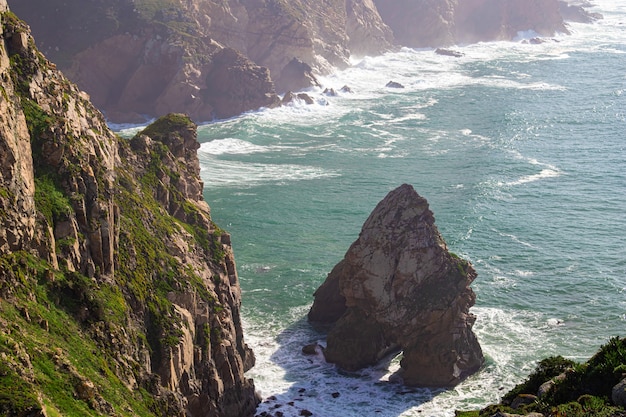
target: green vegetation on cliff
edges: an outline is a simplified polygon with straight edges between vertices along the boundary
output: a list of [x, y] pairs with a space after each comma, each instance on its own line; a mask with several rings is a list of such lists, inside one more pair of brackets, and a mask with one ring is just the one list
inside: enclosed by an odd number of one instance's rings
[[[102, 117], [36, 49], [31, 39], [16, 36], [27, 31], [27, 26], [11, 13], [0, 15], [2, 23], [0, 57], [11, 65], [2, 69], [2, 108], [10, 107], [19, 117], [4, 118], [17, 123], [10, 143], [0, 136], [0, 145], [18, 153], [2, 160], [11, 171], [15, 156], [32, 160], [33, 172], [24, 172], [23, 182], [7, 180], [0, 174], [0, 199], [14, 199], [20, 185], [31, 183], [35, 193], [24, 197], [31, 201], [32, 213], [25, 213], [2, 202], [0, 224], [32, 228], [27, 232], [11, 230], [12, 242], [0, 247], [0, 416], [158, 416], [185, 415], [184, 394], [176, 387], [180, 382], [170, 369], [196, 366], [188, 371], [208, 386], [222, 384], [222, 391], [204, 392], [206, 406], [213, 415], [220, 415], [222, 409], [242, 409], [245, 416], [256, 405], [253, 385], [242, 377], [245, 359], [223, 358], [246, 351], [240, 335], [227, 333], [232, 327], [239, 331], [237, 290], [231, 291], [230, 249], [221, 243], [224, 232], [211, 222], [208, 207], [201, 198], [198, 160], [187, 160], [196, 150], [195, 125], [188, 117], [179, 115], [165, 116], [131, 142], [114, 136], [106, 127]], [[194, 353], [192, 365], [175, 356], [186, 349]], [[222, 371], [228, 372], [235, 382], [217, 382]], [[215, 370], [217, 354], [225, 365]], [[224, 344], [233, 347], [230, 353], [220, 343], [228, 337]], [[238, 285], [236, 276], [232, 275], [232, 286]]]
[[504, 396], [500, 404], [490, 406], [480, 411], [457, 412], [457, 417], [490, 417], [499, 412], [525, 415], [532, 412], [539, 413], [545, 416], [566, 417], [626, 417], [626, 410], [612, 401], [612, 388], [626, 378], [626, 339], [612, 338], [590, 359], [584, 363], [578, 363], [559, 356], [547, 358], [539, 362], [535, 370], [523, 383], [519, 384]]
[[[0, 293], [4, 300], [0, 305], [0, 358], [0, 415], [7, 416], [35, 415], [36, 410], [45, 409], [49, 415], [80, 416], [97, 416], [110, 409], [123, 416], [140, 415], [149, 416], [154, 415], [146, 406], [148, 397], [144, 391], [130, 391], [111, 369], [114, 361], [108, 352], [94, 342], [90, 334], [89, 321], [104, 323], [111, 304], [115, 302], [114, 291], [112, 287], [97, 289], [91, 281], [78, 275], [51, 269], [50, 264], [25, 252], [20, 252], [0, 257]], [[98, 389], [89, 389], [92, 385]], [[86, 314], [85, 321], [80, 321]]]

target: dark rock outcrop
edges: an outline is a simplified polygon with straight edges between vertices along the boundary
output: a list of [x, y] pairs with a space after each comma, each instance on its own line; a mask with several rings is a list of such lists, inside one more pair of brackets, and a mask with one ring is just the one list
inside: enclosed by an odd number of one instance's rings
[[449, 49], [443, 48], [437, 48], [435, 51], [436, 54], [445, 56], [449, 56], [459, 58], [464, 56], [465, 55], [461, 52]]
[[468, 312], [476, 298], [469, 285], [477, 275], [470, 264], [449, 252], [434, 223], [434, 218], [426, 200], [418, 195], [412, 187], [405, 184], [389, 193], [378, 205], [366, 221], [358, 238], [351, 246], [344, 258], [331, 272], [325, 282], [315, 293], [315, 300], [307, 318], [313, 323], [330, 326], [325, 353], [327, 360], [347, 370], [355, 370], [375, 363], [383, 356], [396, 348], [404, 352], [401, 364], [404, 382], [409, 385], [426, 386], [452, 386], [479, 369], [483, 362], [482, 351], [472, 330], [475, 317]]
[[396, 88], [400, 89], [405, 88], [402, 84], [395, 81], [389, 81], [386, 85], [387, 88]]
[[600, 14], [587, 11], [584, 7], [589, 7], [592, 5], [587, 1], [583, 0], [576, 3], [560, 0], [559, 3], [560, 8], [560, 12], [564, 20], [570, 22], [591, 23], [604, 17]]
[[278, 92], [295, 91], [299, 91], [312, 86], [321, 87], [321, 86], [314, 74], [311, 66], [294, 57], [282, 70], [279, 79], [280, 81], [276, 83]]
[[185, 115], [170, 115], [159, 120], [131, 140], [120, 139], [109, 130], [101, 113], [35, 47], [27, 26], [0, 3], [0, 69], [2, 93], [0, 97], [0, 317], [0, 375], [12, 384], [0, 384], [1, 412], [10, 415], [78, 415], [87, 407], [109, 416], [120, 412], [149, 416], [252, 416], [259, 401], [252, 381], [243, 375], [254, 363], [254, 355], [244, 341], [240, 316], [241, 295], [229, 235], [212, 222], [209, 207], [203, 199], [197, 154], [196, 125]]
[[248, 110], [263, 107], [277, 107], [281, 101], [274, 91], [273, 84], [269, 76], [269, 71], [265, 68], [255, 65], [240, 53], [230, 48], [226, 48], [213, 55], [211, 63], [206, 70], [206, 101], [211, 104], [218, 118], [223, 118], [236, 115]]

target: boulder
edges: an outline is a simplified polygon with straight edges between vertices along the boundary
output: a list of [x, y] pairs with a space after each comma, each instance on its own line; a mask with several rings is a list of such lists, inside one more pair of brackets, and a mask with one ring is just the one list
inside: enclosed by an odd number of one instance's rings
[[308, 64], [294, 57], [282, 70], [276, 84], [278, 92], [293, 91], [297, 91], [312, 87], [322, 87], [313, 73], [312, 67]]
[[471, 328], [476, 317], [468, 312], [476, 297], [469, 286], [477, 275], [470, 263], [449, 252], [445, 243], [437, 229], [426, 199], [418, 195], [412, 186], [404, 184], [391, 192], [379, 203], [365, 223], [357, 240], [351, 245], [344, 258], [332, 271], [314, 295], [315, 299], [308, 316], [309, 322], [330, 328], [327, 337], [326, 360], [344, 369], [352, 371], [372, 365], [389, 353], [400, 348], [403, 352], [402, 373], [405, 384], [416, 386], [452, 386], [480, 368], [484, 361], [482, 350]]
[[282, 105], [286, 105], [290, 103], [294, 102], [298, 100], [302, 101], [306, 104], [314, 104], [315, 101], [314, 101], [312, 97], [305, 93], [301, 93], [295, 94], [290, 91], [288, 91], [284, 96], [281, 102]]
[[626, 407], [626, 379], [624, 379], [621, 381], [612, 388], [612, 394], [611, 398], [614, 404], [620, 407]]
[[435, 51], [436, 54], [445, 56], [449, 56], [459, 58], [464, 56], [465, 55], [461, 52], [449, 49], [443, 48], [437, 48]]

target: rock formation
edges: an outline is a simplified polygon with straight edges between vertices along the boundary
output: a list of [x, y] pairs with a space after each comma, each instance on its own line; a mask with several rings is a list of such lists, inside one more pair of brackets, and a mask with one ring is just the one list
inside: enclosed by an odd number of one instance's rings
[[[94, 103], [114, 122], [139, 122], [171, 112], [184, 112], [199, 121], [235, 115], [243, 111], [275, 105], [275, 92], [295, 91], [316, 85], [315, 76], [348, 66], [350, 57], [381, 54], [396, 45], [414, 47], [435, 47], [491, 40], [511, 40], [519, 31], [534, 30], [543, 36], [566, 31], [563, 16], [581, 22], [598, 17], [587, 13], [579, 4], [571, 5], [560, 0], [330, 0], [324, 2], [308, 0], [223, 0], [119, 0], [103, 2], [86, 2], [79, 0], [8, 0], [14, 11], [32, 25], [40, 47], [78, 87], [89, 93]], [[213, 106], [224, 99], [222, 91], [215, 92], [214, 60], [225, 55], [234, 59], [233, 53], [219, 54], [225, 48], [232, 48], [240, 53], [232, 64], [244, 70], [230, 76], [230, 81], [247, 86], [232, 96], [226, 106]], [[267, 68], [274, 85], [269, 82], [262, 68]]]
[[252, 416], [258, 402], [253, 383], [243, 375], [254, 363], [254, 355], [244, 342], [239, 313], [241, 296], [229, 235], [211, 221], [209, 205], [203, 200], [197, 155], [196, 127], [187, 116], [169, 115], [159, 120], [129, 141], [118, 137], [108, 129], [103, 117], [80, 91], [36, 50], [27, 25], [6, 9], [5, 0], [0, 0], [0, 67], [2, 93], [0, 100], [0, 314], [0, 415], [47, 415]]
[[591, 21], [602, 16], [587, 13], [581, 6], [572, 6], [563, 1], [555, 0], [423, 0], [416, 1], [407, 0], [373, 0], [383, 20], [392, 30], [397, 43], [411, 47], [436, 47], [496, 40], [511, 40], [518, 36], [518, 32], [532, 30], [543, 36], [552, 36], [556, 33], [569, 33], [564, 20]]
[[468, 311], [476, 299], [469, 285], [477, 275], [470, 264], [449, 252], [434, 223], [434, 218], [426, 200], [418, 195], [412, 187], [405, 184], [389, 193], [377, 206], [364, 224], [358, 239], [351, 245], [344, 258], [331, 272], [324, 283], [315, 293], [315, 300], [308, 317], [313, 324], [331, 326], [327, 338], [326, 359], [347, 370], [355, 370], [375, 363], [392, 350], [400, 349], [404, 352], [401, 364], [404, 382], [409, 385], [428, 386], [452, 386], [479, 369], [483, 362], [482, 351], [471, 329], [476, 318]]
[[[327, 73], [336, 67], [347, 67], [351, 54], [379, 54], [392, 46], [391, 32], [381, 20], [371, 0], [334, 0], [327, 2], [236, 0], [173, 0], [161, 2], [142, 0], [118, 0], [110, 2], [96, 2], [45, 0], [8, 0], [14, 11], [31, 24], [41, 49], [82, 89], [89, 93], [94, 103], [114, 122], [136, 122], [175, 111], [189, 114], [194, 120], [205, 121], [216, 117], [227, 117], [275, 103], [274, 85], [258, 78], [263, 66], [269, 70], [279, 92], [314, 86], [314, 78], [295, 86], [289, 82], [289, 64], [295, 59], [312, 68], [317, 73]], [[216, 84], [213, 61], [222, 56], [218, 53], [226, 46], [238, 50], [237, 65], [244, 59], [250, 59], [243, 66], [246, 70], [230, 76], [233, 82], [248, 86], [242, 93], [253, 94], [231, 97], [231, 105], [215, 108], [212, 86]]]

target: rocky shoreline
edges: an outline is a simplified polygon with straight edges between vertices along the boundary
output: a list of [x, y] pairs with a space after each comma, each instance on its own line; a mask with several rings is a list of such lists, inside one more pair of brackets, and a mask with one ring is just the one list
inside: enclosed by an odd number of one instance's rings
[[121, 0], [107, 4], [49, 0], [7, 0], [12, 10], [31, 25], [40, 49], [73, 81], [90, 95], [92, 101], [112, 123], [139, 123], [172, 112], [185, 113], [197, 122], [234, 116], [246, 111], [278, 105], [278, 94], [299, 91], [316, 85], [315, 76], [348, 67], [351, 58], [378, 55], [401, 46], [438, 48], [483, 41], [513, 40], [520, 31], [532, 30], [540, 37], [550, 37], [558, 33], [568, 33], [566, 21], [590, 22], [601, 16], [586, 11], [581, 5], [558, 0], [541, 0], [529, 2], [525, 0], [428, 0], [417, 2], [405, 0], [333, 0], [323, 3], [303, 0], [288, 2], [195, 0], [191, 1], [171, 0], [157, 4], [148, 0]]

